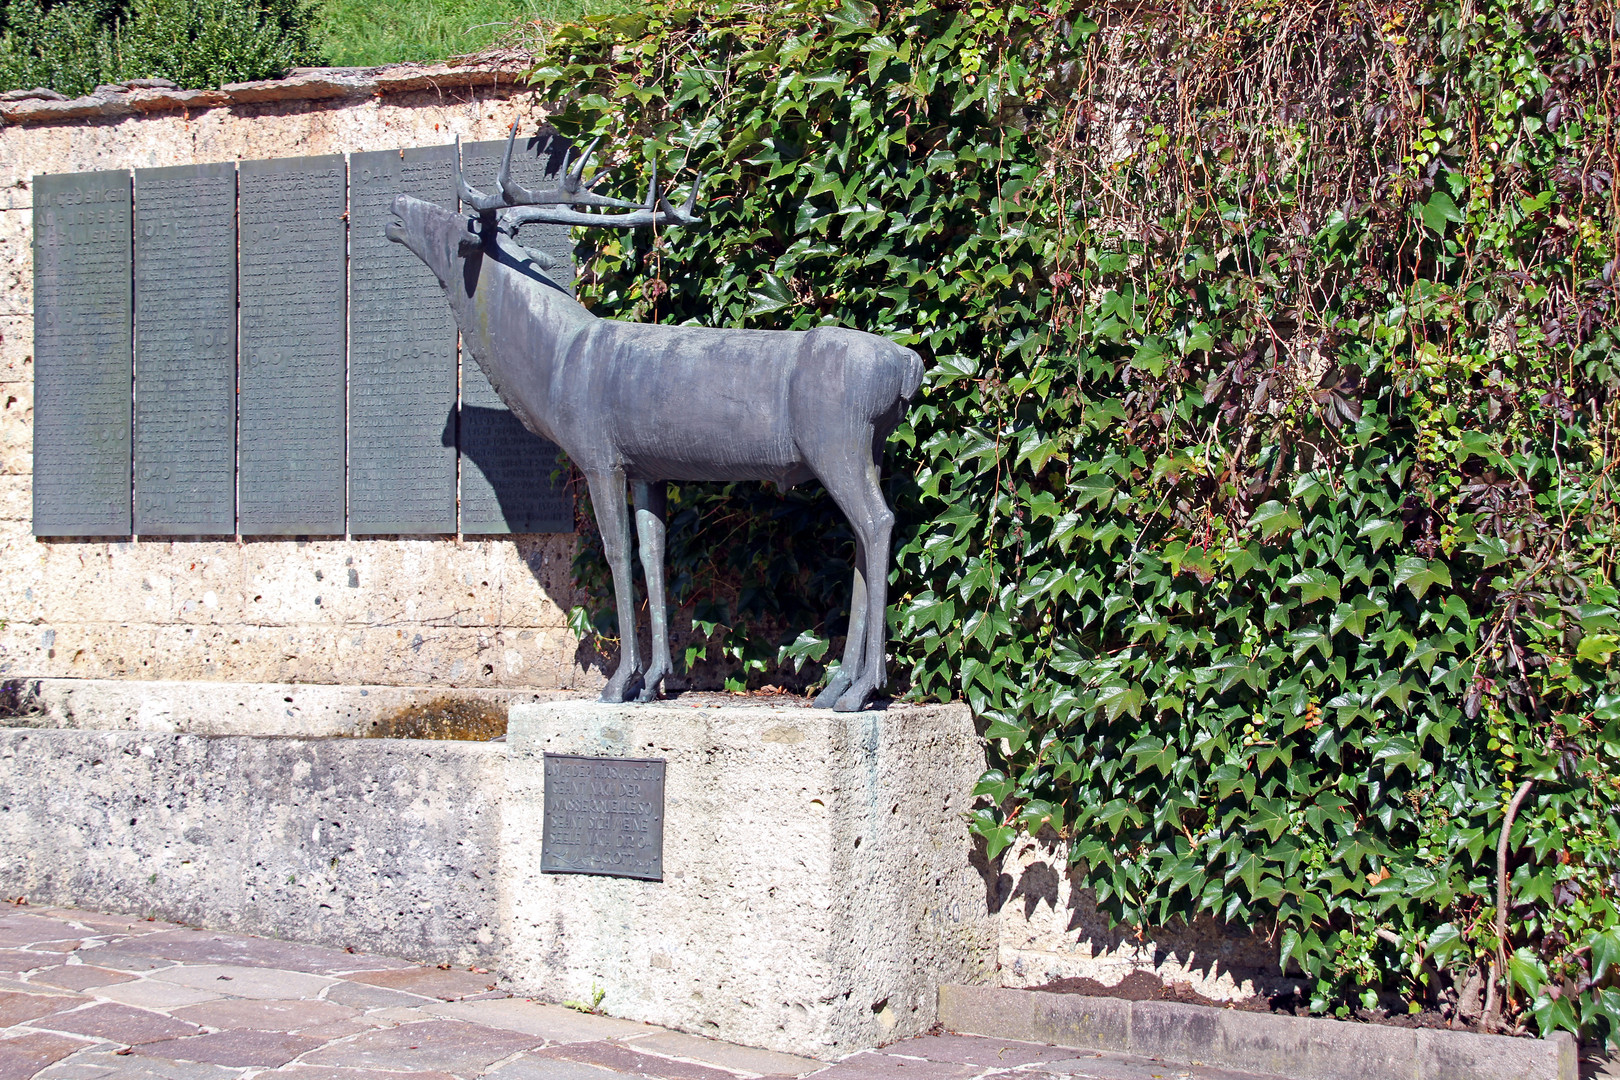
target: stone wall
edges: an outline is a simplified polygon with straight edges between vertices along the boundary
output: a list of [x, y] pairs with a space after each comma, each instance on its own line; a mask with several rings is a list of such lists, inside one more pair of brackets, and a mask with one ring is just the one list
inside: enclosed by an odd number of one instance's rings
[[0, 728], [0, 888], [6, 897], [160, 918], [213, 929], [234, 930], [460, 965], [499, 957], [504, 940], [498, 920], [501, 819], [506, 754], [503, 744], [389, 739], [309, 739]]
[[0, 101], [0, 432], [0, 677], [107, 678], [499, 687], [545, 690], [595, 687], [601, 673], [583, 668], [564, 616], [574, 599], [571, 535], [523, 535], [504, 538], [424, 538], [77, 541], [35, 539], [31, 534], [32, 412], [31, 178], [34, 174], [132, 168], [385, 149], [504, 137], [511, 120], [538, 121], [538, 105], [518, 87], [516, 70], [403, 66], [389, 69], [300, 73], [291, 79], [186, 93], [157, 87], [108, 88], [75, 102], [35, 98]]

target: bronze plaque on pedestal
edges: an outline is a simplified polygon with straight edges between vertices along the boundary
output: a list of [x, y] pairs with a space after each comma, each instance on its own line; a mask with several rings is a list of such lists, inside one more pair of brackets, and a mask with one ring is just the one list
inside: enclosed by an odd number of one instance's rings
[[579, 756], [545, 753], [541, 863], [542, 873], [572, 873], [617, 876], [661, 881], [665, 760]]

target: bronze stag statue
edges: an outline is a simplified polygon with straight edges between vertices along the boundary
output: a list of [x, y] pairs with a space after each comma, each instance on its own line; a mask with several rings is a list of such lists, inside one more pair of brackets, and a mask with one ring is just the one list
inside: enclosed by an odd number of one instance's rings
[[[612, 576], [622, 644], [620, 660], [600, 699], [622, 703], [639, 689], [639, 701], [655, 700], [672, 669], [663, 570], [667, 481], [770, 480], [786, 487], [818, 477], [849, 520], [857, 537], [850, 625], [841, 667], [814, 705], [846, 711], [861, 710], [886, 683], [886, 587], [894, 516], [879, 486], [884, 445], [922, 381], [924, 364], [917, 353], [874, 335], [836, 327], [793, 332], [641, 324], [599, 319], [548, 276], [551, 260], [523, 248], [516, 237], [523, 224], [541, 222], [590, 227], [679, 226], [696, 222], [697, 182], [682, 208], [665, 201], [655, 173], [644, 205], [602, 196], [583, 177], [594, 143], [571, 170], [566, 156], [557, 187], [536, 193], [510, 177], [515, 123], [492, 195], [473, 190], [457, 170], [462, 212], [400, 194], [386, 236], [414, 252], [437, 277], [450, 303], [464, 346], [508, 408], [529, 430], [560, 445], [587, 481]], [[637, 642], [627, 485], [631, 491], [651, 614], [651, 663], [643, 668]]]

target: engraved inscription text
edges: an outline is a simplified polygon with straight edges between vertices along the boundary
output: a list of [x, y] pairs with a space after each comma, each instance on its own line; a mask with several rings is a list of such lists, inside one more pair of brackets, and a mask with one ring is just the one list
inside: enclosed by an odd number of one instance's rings
[[544, 760], [544, 798], [541, 870], [545, 873], [582, 873], [662, 880], [662, 852], [665, 762], [661, 759], [629, 759], [546, 754]]

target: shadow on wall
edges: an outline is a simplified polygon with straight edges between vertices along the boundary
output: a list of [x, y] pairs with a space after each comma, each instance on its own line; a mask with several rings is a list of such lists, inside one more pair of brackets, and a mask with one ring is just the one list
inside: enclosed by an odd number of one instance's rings
[[[558, 468], [556, 447], [528, 431], [508, 409], [462, 405], [459, 440], [462, 457], [474, 465], [478, 474], [470, 478], [463, 469], [463, 534], [573, 531], [572, 506], [560, 506], [561, 501], [573, 502], [552, 485], [549, 475]], [[451, 410], [440, 437], [445, 447], [456, 447], [458, 440], [456, 412]]]
[[[552, 484], [550, 474], [559, 469], [558, 450], [550, 443], [528, 431], [508, 409], [462, 404], [459, 417], [452, 408], [441, 432], [441, 444], [449, 448], [459, 445], [463, 461], [461, 503], [463, 532], [466, 536], [574, 531], [574, 501], [570, 491]], [[571, 566], [561, 568], [565, 581], [547, 573], [519, 539], [520, 554], [540, 585], [566, 613], [571, 605], [564, 598], [573, 596]], [[604, 679], [610, 674], [617, 658], [604, 656], [599, 650], [583, 642], [576, 649], [575, 664], [581, 671], [597, 670]]]
[[[987, 859], [983, 839], [977, 839], [971, 861], [984, 882], [989, 910], [1000, 922], [1005, 985], [1033, 986], [1075, 976], [1088, 976], [1110, 985], [1129, 971], [1154, 971], [1164, 976], [1166, 983], [1191, 976], [1210, 984], [1199, 992], [1209, 993], [1217, 982], [1250, 983], [1255, 994], [1269, 997], [1294, 991], [1301, 980], [1286, 976], [1277, 965], [1277, 947], [1266, 926], [1250, 927], [1202, 917], [1191, 924], [1136, 928], [1110, 924], [1109, 916], [1097, 908], [1095, 892], [1085, 885], [1085, 873], [1068, 862], [1068, 845], [1047, 827], [1034, 838], [1021, 838], [995, 859]], [[1014, 956], [1014, 970], [1007, 970], [1008, 952]], [[1028, 970], [1016, 970], [1027, 960]]]

